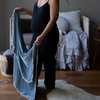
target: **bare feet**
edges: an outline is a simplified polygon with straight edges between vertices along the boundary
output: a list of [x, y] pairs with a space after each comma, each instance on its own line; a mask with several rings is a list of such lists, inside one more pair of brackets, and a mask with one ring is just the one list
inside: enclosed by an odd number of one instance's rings
[[54, 89], [47, 89], [43, 95], [44, 96], [45, 96], [53, 90]]

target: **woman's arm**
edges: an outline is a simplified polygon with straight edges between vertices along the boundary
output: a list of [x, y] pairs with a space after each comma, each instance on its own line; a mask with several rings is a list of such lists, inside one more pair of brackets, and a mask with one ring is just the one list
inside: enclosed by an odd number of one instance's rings
[[23, 12], [31, 16], [32, 16], [33, 12], [33, 11], [25, 8], [17, 7], [16, 10], [20, 11], [18, 12]]
[[42, 34], [37, 37], [35, 42], [34, 42], [38, 47], [42, 42], [42, 41], [44, 38], [50, 31], [56, 22], [58, 16], [59, 10], [59, 0], [51, 0], [49, 1], [50, 9], [50, 20], [42, 33]]

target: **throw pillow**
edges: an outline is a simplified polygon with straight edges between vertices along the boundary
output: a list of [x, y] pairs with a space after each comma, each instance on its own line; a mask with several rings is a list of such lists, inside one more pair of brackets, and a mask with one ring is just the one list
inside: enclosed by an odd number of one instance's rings
[[68, 21], [63, 17], [58, 17], [57, 21], [56, 21], [58, 29], [66, 32], [68, 31]]
[[82, 29], [80, 25], [80, 10], [77, 10], [77, 11], [63, 12], [59, 12], [59, 16], [63, 17], [67, 20], [69, 24], [68, 31], [74, 30], [81, 31], [82, 31]]

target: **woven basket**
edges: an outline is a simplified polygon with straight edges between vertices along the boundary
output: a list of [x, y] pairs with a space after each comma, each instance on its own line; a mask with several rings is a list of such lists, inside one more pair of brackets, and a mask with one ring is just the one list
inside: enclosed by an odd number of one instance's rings
[[1, 74], [6, 77], [13, 77], [13, 75], [6, 74], [6, 70], [7, 60], [5, 56], [3, 54], [2, 56], [3, 52], [1, 52], [0, 55], [0, 66]]

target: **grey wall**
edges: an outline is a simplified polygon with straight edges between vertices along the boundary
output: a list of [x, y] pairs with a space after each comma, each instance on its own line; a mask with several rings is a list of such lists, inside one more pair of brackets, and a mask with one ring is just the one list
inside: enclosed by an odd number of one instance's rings
[[0, 1], [0, 51], [3, 50], [5, 46], [4, 47], [5, 41], [3, 41], [4, 33], [5, 35], [4, 26], [4, 15], [3, 8], [4, 2], [2, 1], [4, 0]]
[[[97, 30], [97, 27], [100, 26], [100, 11], [99, 13], [100, 7], [100, 0], [69, 0], [69, 5], [67, 4], [65, 0], [60, 0], [60, 11], [70, 11], [74, 10], [81, 9], [81, 14], [82, 14], [90, 18], [90, 52], [89, 50], [91, 57], [94, 51], [94, 43], [93, 39], [96, 35], [95, 34]], [[29, 9], [33, 9], [33, 6], [36, 0], [0, 0], [0, 51], [4, 51], [9, 48], [9, 19], [12, 15], [12, 13], [14, 9], [14, 8], [19, 7], [24, 7]], [[97, 24], [92, 24], [95, 22]]]

